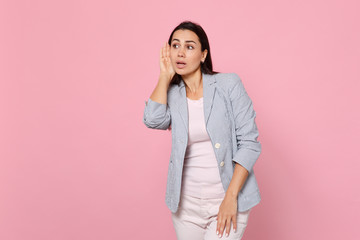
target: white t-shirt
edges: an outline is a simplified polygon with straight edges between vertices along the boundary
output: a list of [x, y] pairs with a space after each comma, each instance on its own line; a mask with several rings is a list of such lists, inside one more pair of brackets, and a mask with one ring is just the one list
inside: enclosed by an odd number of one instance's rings
[[213, 147], [205, 126], [203, 103], [203, 97], [197, 100], [194, 100], [187, 98], [188, 107], [189, 125], [188, 142], [184, 162], [182, 185], [182, 192], [183, 194], [201, 198], [219, 198], [224, 197], [225, 193], [221, 180], [218, 166]]

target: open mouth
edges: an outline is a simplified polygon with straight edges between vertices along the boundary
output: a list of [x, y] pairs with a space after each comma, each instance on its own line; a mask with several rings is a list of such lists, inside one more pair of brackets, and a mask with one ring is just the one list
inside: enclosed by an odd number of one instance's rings
[[186, 65], [186, 63], [182, 62], [176, 62], [176, 66], [179, 68], [184, 68]]

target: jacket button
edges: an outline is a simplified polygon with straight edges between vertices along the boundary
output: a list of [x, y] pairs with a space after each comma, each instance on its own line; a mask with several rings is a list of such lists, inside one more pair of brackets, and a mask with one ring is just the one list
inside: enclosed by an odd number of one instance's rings
[[215, 146], [215, 148], [220, 148], [220, 143], [216, 143]]
[[221, 163], [220, 161], [220, 166], [223, 167], [224, 165], [224, 161], [222, 161]]

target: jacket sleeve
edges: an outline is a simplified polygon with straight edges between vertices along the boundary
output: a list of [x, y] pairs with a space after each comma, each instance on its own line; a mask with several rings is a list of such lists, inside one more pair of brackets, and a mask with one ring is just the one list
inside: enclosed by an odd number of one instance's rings
[[231, 104], [233, 112], [235, 123], [235, 129], [237, 144], [237, 151], [234, 157], [233, 156], [233, 161], [237, 162], [249, 171], [252, 171], [253, 167], [259, 156], [261, 151], [261, 144], [257, 140], [259, 133], [255, 122], [256, 112], [254, 111], [252, 101], [248, 95], [240, 78], [236, 73], [234, 73], [235, 85], [230, 91]]
[[165, 130], [168, 129], [171, 122], [171, 119], [170, 110], [167, 104], [163, 104], [153, 101], [149, 98], [147, 102], [145, 100], [145, 107], [143, 117], [143, 121], [144, 123], [148, 128]]

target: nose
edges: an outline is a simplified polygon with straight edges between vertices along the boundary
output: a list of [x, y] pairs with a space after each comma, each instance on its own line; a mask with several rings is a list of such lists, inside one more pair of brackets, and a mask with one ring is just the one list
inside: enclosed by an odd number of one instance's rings
[[179, 58], [181, 55], [183, 57], [184, 56], [184, 52], [182, 47], [178, 49], [178, 54]]

